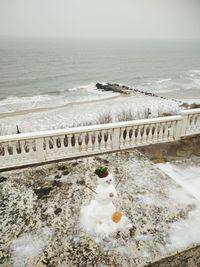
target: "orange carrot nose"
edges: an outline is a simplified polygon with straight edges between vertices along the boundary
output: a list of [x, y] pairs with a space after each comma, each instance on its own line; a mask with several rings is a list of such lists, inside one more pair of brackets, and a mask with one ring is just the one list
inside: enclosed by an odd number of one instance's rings
[[112, 221], [116, 223], [117, 223], [121, 220], [122, 216], [122, 213], [119, 211], [117, 211], [113, 213], [112, 217]]

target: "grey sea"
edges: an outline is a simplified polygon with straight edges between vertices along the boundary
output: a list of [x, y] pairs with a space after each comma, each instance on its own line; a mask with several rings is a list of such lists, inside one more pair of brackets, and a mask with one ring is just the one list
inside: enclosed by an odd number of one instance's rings
[[31, 39], [15, 39], [1, 38], [0, 43], [0, 112], [4, 112], [10, 110], [15, 110], [15, 106], [20, 104], [20, 106], [26, 105], [33, 106], [33, 103], [40, 103], [40, 107], [47, 107], [82, 100], [95, 99], [99, 97], [94, 85], [97, 82], [111, 82], [125, 84], [140, 89], [156, 93], [163, 96], [189, 101], [199, 102], [200, 96], [200, 43], [194, 42], [166, 42], [103, 40], [97, 40]]

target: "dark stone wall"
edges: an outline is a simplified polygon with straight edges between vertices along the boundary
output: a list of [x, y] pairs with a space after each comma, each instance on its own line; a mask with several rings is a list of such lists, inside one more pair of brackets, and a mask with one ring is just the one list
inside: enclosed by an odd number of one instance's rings
[[145, 155], [151, 160], [155, 163], [161, 163], [172, 160], [189, 158], [192, 156], [200, 156], [200, 135], [196, 135], [198, 136], [189, 137], [182, 139], [179, 141], [169, 143], [157, 144], [147, 146], [139, 148], [137, 149]]
[[200, 245], [199, 245], [195, 247], [194, 247], [180, 253], [178, 253], [176, 254], [153, 263], [152, 263], [146, 266], [151, 267], [199, 267], [200, 265]]

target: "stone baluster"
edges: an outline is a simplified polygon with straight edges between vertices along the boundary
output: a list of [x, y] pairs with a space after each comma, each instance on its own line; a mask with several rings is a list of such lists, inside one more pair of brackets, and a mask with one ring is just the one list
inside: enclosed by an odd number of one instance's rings
[[152, 137], [153, 139], [152, 132], [152, 126], [153, 128], [152, 124], [149, 124], [148, 127], [148, 132], [147, 139], [147, 143], [150, 144], [152, 143]]
[[125, 147], [124, 148], [126, 147], [126, 143], [127, 133], [126, 127], [122, 127], [121, 130], [121, 136], [120, 134], [121, 138], [121, 142], [119, 143], [121, 143], [121, 147]]
[[135, 132], [137, 128], [138, 127], [134, 126], [132, 127], [132, 131], [131, 142], [132, 146], [135, 146], [136, 144], [136, 139]]
[[108, 142], [109, 150], [112, 150], [112, 145], [113, 133], [113, 129], [109, 129], [108, 132], [109, 137]]
[[198, 116], [196, 113], [193, 117], [193, 129], [192, 130], [194, 134], [197, 130], [197, 126]]
[[65, 148], [64, 141], [65, 137], [66, 136], [63, 135], [59, 136], [60, 140], [60, 147], [63, 152], [65, 152]]
[[16, 158], [17, 158], [18, 154], [17, 152], [16, 141], [14, 141], [13, 140], [12, 145], [13, 151], [12, 149], [13, 153], [13, 157]]
[[168, 128], [169, 130], [168, 122], [165, 122], [163, 126], [163, 139], [164, 141], [168, 141]]
[[100, 131], [95, 130], [97, 131], [94, 132], [95, 139], [94, 150], [98, 152], [99, 151], [101, 150], [101, 143], [99, 143], [99, 137]]
[[120, 147], [120, 128], [113, 128], [112, 133], [112, 146], [113, 150], [118, 150]]
[[163, 123], [160, 123], [159, 128], [158, 141], [162, 142], [163, 141], [163, 137], [164, 125]]
[[87, 143], [88, 141], [87, 146], [87, 153], [90, 153], [92, 150], [92, 132], [88, 132], [87, 135]]
[[75, 154], [76, 150], [76, 139], [75, 134], [71, 134], [73, 135], [70, 135], [70, 139], [71, 149], [71, 153], [74, 154]]
[[143, 136], [143, 126], [141, 125], [139, 125], [137, 129], [138, 130], [137, 139], [137, 144], [141, 145], [142, 144]]
[[95, 151], [96, 143], [96, 135], [94, 130], [92, 133], [91, 131], [91, 139], [92, 147], [92, 151]]
[[152, 143], [156, 143], [157, 141], [158, 134], [157, 129], [157, 124], [153, 124], [152, 127], [152, 134], [153, 138], [152, 139]]
[[149, 125], [144, 125], [143, 131], [142, 142], [143, 144], [147, 144], [147, 131], [146, 133], [147, 129], [147, 126]]
[[79, 152], [79, 144], [78, 143], [79, 133], [75, 133], [74, 136], [74, 142], [75, 140], [74, 147], [74, 153], [78, 154]]
[[129, 135], [129, 133], [132, 127], [126, 127], [126, 136], [125, 143], [125, 147], [128, 147], [126, 148], [130, 147], [131, 143], [131, 139]]
[[177, 128], [177, 122], [176, 121], [172, 121], [171, 124], [170, 132], [169, 139], [171, 141], [173, 141], [175, 138], [175, 134], [177, 134], [177, 139], [179, 135], [179, 130]]
[[8, 148], [9, 144], [7, 141], [4, 145], [4, 155], [7, 159], [9, 156]]
[[36, 144], [35, 142], [36, 148], [36, 157], [38, 162], [45, 162], [46, 159], [45, 156], [43, 144], [44, 140], [43, 138], [39, 138], [37, 139], [36, 140]]
[[88, 137], [88, 133], [83, 132], [79, 135], [80, 149], [81, 153], [83, 153], [87, 152], [88, 148], [88, 141], [89, 143]]
[[197, 134], [198, 133], [200, 132], [200, 114], [198, 114], [197, 117], [196, 130]]

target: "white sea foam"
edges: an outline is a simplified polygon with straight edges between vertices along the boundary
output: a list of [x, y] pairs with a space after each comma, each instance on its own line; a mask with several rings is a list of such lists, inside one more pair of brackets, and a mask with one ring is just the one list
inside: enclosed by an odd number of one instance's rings
[[68, 89], [67, 91], [59, 91], [59, 94], [50, 94], [30, 96], [23, 97], [11, 96], [7, 98], [0, 101], [0, 113], [7, 112], [11, 112], [23, 110], [27, 110], [39, 108], [49, 108], [62, 106], [67, 104], [72, 103], [96, 100], [100, 98], [102, 99], [106, 99], [114, 96], [119, 94], [111, 92], [104, 92], [99, 90], [95, 87], [95, 83], [92, 83], [88, 85], [79, 86], [75, 88]]
[[168, 82], [172, 80], [171, 78], [165, 78], [167, 79], [162, 79], [155, 82], [159, 84], [161, 83], [165, 83]]
[[192, 97], [196, 97], [200, 99], [199, 97], [200, 83], [200, 70], [188, 70], [188, 71], [177, 73], [172, 76], [174, 77], [162, 78], [158, 80], [153, 79], [149, 79], [145, 82], [137, 84], [137, 87], [147, 91], [150, 91], [156, 93], [156, 94], [169, 97], [169, 96], [178, 99], [181, 97], [186, 99]]
[[24, 97], [20, 97], [12, 96], [7, 98], [0, 101], [0, 112], [12, 112], [22, 110], [40, 108], [47, 107], [51, 107], [55, 106], [55, 102], [57, 106], [58, 105], [67, 104], [67, 99], [63, 99], [59, 96], [49, 95], [38, 95], [34, 96]]
[[188, 72], [195, 74], [200, 75], [200, 70], [191, 70]]

